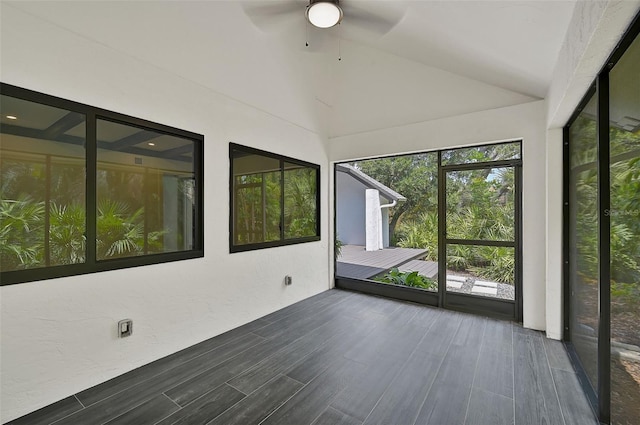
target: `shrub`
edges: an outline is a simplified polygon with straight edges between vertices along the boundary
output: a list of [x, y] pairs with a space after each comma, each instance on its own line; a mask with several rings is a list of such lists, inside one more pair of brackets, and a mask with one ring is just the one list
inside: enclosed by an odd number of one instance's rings
[[393, 268], [388, 272], [381, 276], [374, 278], [375, 281], [388, 284], [392, 284], [404, 286], [413, 287], [424, 289], [437, 289], [437, 283], [425, 276], [421, 275], [416, 271], [410, 272], [400, 272], [397, 268]]

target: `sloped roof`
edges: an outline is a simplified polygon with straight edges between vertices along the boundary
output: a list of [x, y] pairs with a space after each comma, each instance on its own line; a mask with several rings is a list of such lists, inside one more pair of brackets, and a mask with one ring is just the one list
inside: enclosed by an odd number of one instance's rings
[[378, 190], [382, 196], [392, 201], [404, 202], [408, 199], [402, 195], [376, 180], [363, 172], [348, 164], [336, 164], [336, 171], [348, 174], [369, 188]]

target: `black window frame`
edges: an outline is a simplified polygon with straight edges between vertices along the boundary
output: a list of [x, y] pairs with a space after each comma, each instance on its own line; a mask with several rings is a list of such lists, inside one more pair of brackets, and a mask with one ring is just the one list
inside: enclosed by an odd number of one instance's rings
[[0, 286], [95, 273], [100, 272], [176, 261], [204, 257], [204, 136], [196, 133], [100, 108], [0, 82], [0, 94], [7, 96], [62, 109], [81, 114], [86, 117], [85, 154], [86, 184], [85, 188], [86, 228], [86, 241], [95, 241], [97, 234], [97, 152], [98, 148], [97, 137], [97, 121], [100, 119], [149, 130], [159, 133], [191, 140], [194, 144], [193, 162], [194, 166], [196, 203], [194, 222], [194, 248], [190, 250], [162, 253], [156, 253], [129, 257], [104, 260], [96, 260], [96, 243], [86, 243], [85, 262], [73, 264], [7, 271], [0, 271]]
[[[321, 236], [320, 213], [321, 209], [320, 192], [321, 187], [320, 180], [320, 165], [274, 153], [230, 142], [229, 145], [229, 249], [230, 253], [243, 252], [310, 242], [321, 241]], [[235, 202], [234, 194], [235, 188], [234, 169], [233, 165], [234, 161], [234, 151], [239, 151], [246, 154], [263, 156], [269, 158], [279, 160], [281, 177], [280, 182], [281, 186], [280, 199], [280, 240], [254, 243], [250, 243], [239, 245], [235, 244], [234, 232]], [[289, 163], [299, 165], [306, 168], [314, 169], [316, 173], [316, 201], [315, 216], [316, 230], [315, 235], [297, 238], [286, 239], [284, 236], [285, 232], [284, 225], [284, 163]]]

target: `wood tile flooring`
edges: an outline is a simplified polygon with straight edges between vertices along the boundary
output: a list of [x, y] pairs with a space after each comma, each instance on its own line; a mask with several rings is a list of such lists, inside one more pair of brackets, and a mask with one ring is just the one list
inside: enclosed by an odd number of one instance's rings
[[10, 423], [15, 424], [97, 425], [104, 424], [224, 424], [359, 425], [366, 424], [405, 425], [421, 424], [454, 425], [544, 424], [559, 425], [597, 424], [561, 342], [545, 339], [541, 333], [524, 329], [516, 324], [335, 289], [315, 296], [67, 398]]

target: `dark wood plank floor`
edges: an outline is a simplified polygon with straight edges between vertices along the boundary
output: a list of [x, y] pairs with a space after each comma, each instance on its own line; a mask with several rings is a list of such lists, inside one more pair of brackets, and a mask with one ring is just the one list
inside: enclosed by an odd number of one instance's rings
[[524, 329], [517, 324], [334, 289], [313, 297], [84, 391], [12, 422], [16, 424], [92, 424], [200, 424], [387, 425], [437, 424], [456, 425], [531, 424], [580, 425], [597, 424], [561, 343], [545, 339], [542, 333]]

